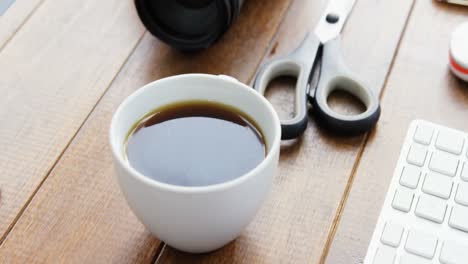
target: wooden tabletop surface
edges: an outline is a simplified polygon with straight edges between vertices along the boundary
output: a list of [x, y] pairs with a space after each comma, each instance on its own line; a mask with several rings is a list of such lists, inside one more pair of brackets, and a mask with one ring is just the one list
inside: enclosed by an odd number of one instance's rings
[[[259, 65], [265, 60], [286, 54], [295, 48], [309, 30], [313, 29], [327, 1], [321, 0], [247, 0], [240, 15], [228, 33], [214, 46], [198, 53], [183, 54], [165, 45], [148, 33], [141, 24], [131, 0], [17, 0], [0, 19], [0, 211], [0, 263], [313, 263], [356, 264], [362, 262], [395, 166], [404, 135], [411, 120], [420, 118], [468, 132], [468, 84], [458, 80], [447, 70], [448, 45], [451, 31], [460, 23], [468, 20], [468, 8], [425, 0], [358, 0], [342, 34], [343, 54], [350, 67], [381, 96], [382, 115], [377, 127], [368, 135], [349, 138], [330, 135], [315, 124], [312, 116], [310, 126], [300, 140], [283, 142], [278, 175], [268, 198], [255, 219], [234, 242], [211, 254], [191, 255], [170, 248], [149, 233], [130, 211], [116, 183], [108, 142], [108, 128], [113, 111], [125, 97], [146, 83], [166, 76], [194, 72], [230, 75], [246, 83], [250, 83]], [[290, 115], [292, 98], [291, 79], [276, 80], [267, 96], [283, 117]], [[358, 107], [350, 109], [342, 106], [350, 97], [337, 93], [328, 100], [339, 111], [359, 111]]]

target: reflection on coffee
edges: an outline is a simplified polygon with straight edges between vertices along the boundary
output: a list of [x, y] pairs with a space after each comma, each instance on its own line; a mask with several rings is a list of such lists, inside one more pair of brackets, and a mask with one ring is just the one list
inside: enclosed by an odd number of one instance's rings
[[186, 101], [165, 106], [157, 109], [146, 115], [132, 127], [128, 135], [126, 145], [127, 158], [131, 166], [144, 175], [157, 181], [180, 186], [203, 186], [217, 184], [232, 180], [239, 177], [253, 169], [266, 157], [266, 146], [262, 132], [251, 118], [236, 108], [222, 104], [206, 101]]

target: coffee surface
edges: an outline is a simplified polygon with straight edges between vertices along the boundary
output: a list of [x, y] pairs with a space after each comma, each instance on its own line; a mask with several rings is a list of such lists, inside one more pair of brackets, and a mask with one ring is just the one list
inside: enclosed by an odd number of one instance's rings
[[126, 154], [130, 165], [142, 174], [157, 181], [180, 186], [203, 186], [217, 184], [232, 180], [239, 177], [253, 169], [265, 158], [266, 150], [264, 138], [261, 132], [250, 118], [235, 108], [222, 104], [205, 101], [189, 101], [169, 105], [151, 112], [134, 126], [130, 132], [126, 144]]

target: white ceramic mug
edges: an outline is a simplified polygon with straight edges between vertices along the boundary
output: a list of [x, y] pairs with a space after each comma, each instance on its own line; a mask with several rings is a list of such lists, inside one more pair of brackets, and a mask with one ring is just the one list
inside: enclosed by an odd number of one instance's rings
[[[277, 115], [270, 103], [253, 89], [231, 77], [200, 74], [187, 74], [162, 79], [148, 84], [131, 95], [121, 104], [114, 114], [110, 129], [110, 142], [119, 184], [132, 210], [148, 229], [157, 237], [171, 246], [183, 251], [195, 253], [212, 251], [223, 246], [236, 238], [254, 217], [270, 188], [278, 165], [281, 133], [280, 123]], [[214, 185], [191, 187], [166, 184], [142, 175], [131, 166], [124, 155], [124, 142], [130, 129], [141, 117], [154, 109], [171, 103], [198, 99], [218, 102], [236, 107], [253, 119], [263, 132], [267, 147], [267, 155], [259, 165], [249, 172], [235, 179]]]

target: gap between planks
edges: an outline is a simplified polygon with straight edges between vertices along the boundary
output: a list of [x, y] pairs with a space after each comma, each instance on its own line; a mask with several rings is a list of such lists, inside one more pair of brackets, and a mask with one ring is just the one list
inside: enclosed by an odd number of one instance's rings
[[[10, 233], [33, 199], [42, 186], [61, 159], [64, 154], [68, 149], [68, 148], [73, 141], [96, 108], [101, 101], [104, 96], [124, 67], [131, 56], [139, 45], [145, 35], [146, 35], [147, 31], [145, 30], [132, 48], [128, 55], [122, 63], [116, 72], [116, 73], [104, 90], [103, 92], [84, 119], [83, 121], [57, 157], [57, 158], [52, 164], [50, 168], [47, 172], [43, 178], [39, 183], [36, 188], [31, 194], [18, 213], [8, 227], [3, 236], [0, 237], [0, 246], [1, 246]], [[41, 1], [42, 4], [45, 0]], [[2, 50], [0, 47], [0, 52]], [[10, 38], [7, 42], [11, 39]]]
[[[335, 237], [337, 229], [341, 219], [342, 214], [351, 190], [357, 170], [359, 167], [361, 160], [370, 137], [370, 134], [376, 130], [374, 130], [366, 134], [362, 144], [361, 145], [352, 170], [343, 194], [334, 219], [331, 227], [329, 233], [322, 255], [320, 259], [320, 263], [325, 263], [330, 249]], [[391, 74], [393, 70], [394, 64], [399, 53], [400, 46], [404, 37], [410, 20], [412, 16], [415, 4], [417, 0], [413, 0], [407, 17], [405, 21], [404, 26], [399, 38], [396, 49], [395, 53], [391, 61], [389, 69], [386, 75], [384, 83], [380, 94], [379, 95], [379, 101], [383, 101], [382, 100], [386, 91], [387, 83]]]
[[152, 260], [151, 263], [157, 263], [158, 261], [162, 256], [164, 251], [167, 246], [167, 244], [161, 241], [161, 242], [157, 248], [154, 255]]
[[[22, 28], [33, 15], [46, 0], [40, 0], [36, 5], [31, 11], [20, 24], [13, 32], [5, 41], [1, 46], [0, 44], [0, 54], [3, 50], [10, 42], [14, 37]], [[0, 245], [2, 241], [0, 237]], [[8, 12], [8, 11], [9, 10], [5, 11]], [[15, 4], [14, 2], [13, 5]]]

